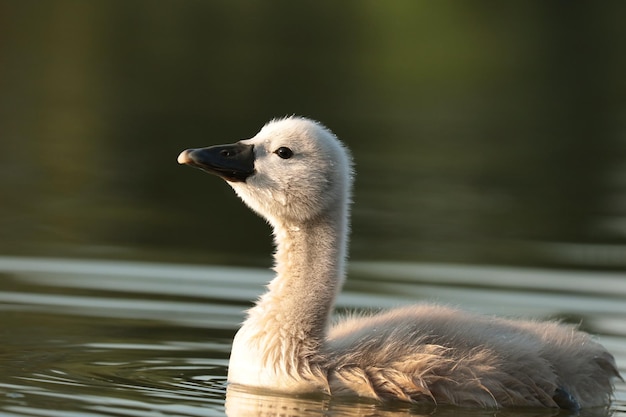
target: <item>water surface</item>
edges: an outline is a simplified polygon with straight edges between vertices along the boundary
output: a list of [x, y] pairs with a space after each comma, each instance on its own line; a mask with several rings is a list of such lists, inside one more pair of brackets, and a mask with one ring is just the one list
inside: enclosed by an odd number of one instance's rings
[[[4, 416], [153, 416], [191, 416], [224, 415], [226, 406], [229, 415], [361, 415], [454, 414], [460, 411], [450, 408], [412, 407], [402, 403], [378, 404], [374, 402], [320, 397], [282, 396], [270, 393], [227, 389], [226, 378], [231, 340], [243, 317], [243, 311], [271, 276], [270, 272], [251, 268], [209, 267], [170, 264], [15, 257], [1, 257], [0, 304], [3, 316], [0, 391], [0, 410]], [[354, 262], [351, 268], [351, 276], [338, 304], [340, 310], [387, 308], [425, 300], [461, 306], [472, 311], [541, 318], [557, 318], [580, 323], [612, 351], [623, 371], [626, 357], [626, 304], [622, 300], [626, 293], [626, 285], [619, 275], [612, 273], [485, 267], [461, 265]], [[593, 410], [584, 415], [626, 415], [626, 386], [620, 382], [617, 386], [616, 400], [609, 410]], [[532, 415], [554, 415], [554, 410], [533, 410]], [[472, 411], [471, 415], [493, 415], [496, 411]], [[504, 414], [529, 415], [528, 410], [508, 411]]]
[[[175, 163], [180, 150], [249, 138], [269, 119], [298, 113], [324, 122], [352, 149], [357, 173], [353, 199], [350, 276], [339, 302], [339, 310], [383, 308], [429, 300], [491, 314], [564, 319], [592, 333], [614, 353], [623, 372], [626, 365], [626, 84], [625, 2], [436, 2], [347, 0], [343, 1], [131, 0], [87, 1], [61, 0], [0, 0], [0, 416], [193, 416], [234, 414], [347, 415], [431, 414], [434, 410], [321, 398], [297, 398], [226, 390], [225, 379], [231, 340], [247, 308], [270, 277], [272, 241], [266, 224], [242, 205], [224, 182]], [[608, 413], [626, 416], [625, 387], [619, 382], [616, 401]], [[460, 411], [438, 408], [436, 414], [456, 414]]]

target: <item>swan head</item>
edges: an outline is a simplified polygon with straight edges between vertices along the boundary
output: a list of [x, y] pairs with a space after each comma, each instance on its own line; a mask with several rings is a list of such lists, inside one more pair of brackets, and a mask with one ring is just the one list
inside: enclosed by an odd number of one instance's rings
[[183, 151], [178, 158], [179, 163], [189, 165], [219, 176], [228, 182], [243, 201], [251, 208], [274, 224], [303, 224], [331, 211], [345, 211], [349, 202], [352, 177], [352, 161], [348, 151], [328, 128], [310, 119], [299, 117], [271, 120], [254, 137], [228, 145], [221, 145]]

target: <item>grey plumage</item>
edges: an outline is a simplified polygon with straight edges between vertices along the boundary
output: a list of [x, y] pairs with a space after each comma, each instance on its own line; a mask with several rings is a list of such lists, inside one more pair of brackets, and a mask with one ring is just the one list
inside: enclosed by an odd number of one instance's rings
[[352, 161], [348, 150], [322, 125], [306, 118], [292, 117], [271, 121], [254, 137], [232, 146], [183, 151], [178, 162], [198, 167], [225, 178], [243, 201], [272, 225], [276, 244], [275, 265], [276, 276], [251, 310], [233, 342], [228, 378], [230, 383], [296, 393], [319, 391], [334, 395], [354, 395], [382, 400], [395, 399], [412, 402], [481, 407], [526, 406], [574, 408], [608, 405], [612, 391], [612, 378], [619, 377], [613, 357], [588, 335], [571, 326], [558, 323], [514, 320], [472, 314], [436, 305], [420, 305], [392, 310], [381, 314], [345, 318], [335, 325], [329, 325], [333, 306], [344, 279], [352, 179]]

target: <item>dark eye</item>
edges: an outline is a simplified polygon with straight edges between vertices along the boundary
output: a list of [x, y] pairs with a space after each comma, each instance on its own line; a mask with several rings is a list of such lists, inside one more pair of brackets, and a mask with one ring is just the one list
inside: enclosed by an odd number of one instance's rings
[[293, 152], [290, 148], [286, 147], [279, 147], [274, 153], [278, 155], [280, 158], [284, 159], [288, 159], [292, 157], [293, 156]]

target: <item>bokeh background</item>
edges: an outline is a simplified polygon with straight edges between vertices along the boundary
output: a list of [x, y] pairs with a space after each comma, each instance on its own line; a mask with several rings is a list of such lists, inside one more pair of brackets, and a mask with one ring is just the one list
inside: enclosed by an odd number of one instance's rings
[[272, 243], [269, 228], [235, 198], [227, 183], [175, 163], [181, 149], [235, 141], [253, 136], [268, 119], [293, 114], [308, 116], [326, 123], [353, 151], [357, 170], [352, 229], [352, 259], [496, 264], [618, 270], [626, 269], [626, 7], [624, 1], [308, 1], [0, 0], [0, 253], [10, 255], [140, 260], [269, 266]]

